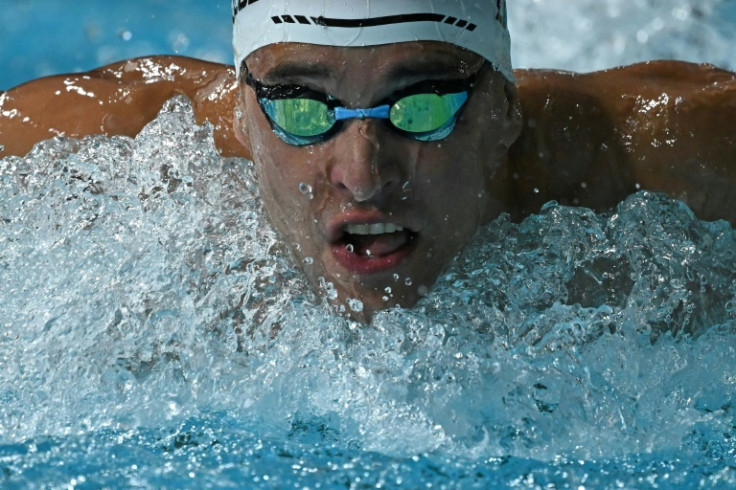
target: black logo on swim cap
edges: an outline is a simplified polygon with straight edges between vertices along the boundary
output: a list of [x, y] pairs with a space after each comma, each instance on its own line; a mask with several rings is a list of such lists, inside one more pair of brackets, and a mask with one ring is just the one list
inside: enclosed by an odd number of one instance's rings
[[[434, 22], [448, 24], [472, 32], [478, 27], [474, 23], [451, 16], [433, 13], [419, 14], [408, 14], [362, 19], [340, 19], [321, 17], [309, 17], [298, 15], [289, 15], [273, 16], [272, 21], [276, 24], [288, 23], [309, 24], [326, 27], [357, 28], [416, 22]], [[507, 7], [506, 0], [497, 0], [497, 20], [507, 29]], [[257, 2], [259, 0], [233, 0], [233, 23], [238, 13], [248, 6]]]
[[343, 28], [355, 28], [372, 27], [397, 24], [420, 22], [432, 22], [448, 24], [471, 32], [476, 30], [477, 25], [468, 21], [454, 17], [431, 13], [418, 13], [416, 14], [407, 14], [379, 17], [359, 19], [346, 19], [328, 18], [323, 16], [317, 17], [308, 17], [300, 15], [289, 15], [273, 16], [272, 21], [276, 24], [303, 24], [308, 25], [312, 24], [317, 26]]

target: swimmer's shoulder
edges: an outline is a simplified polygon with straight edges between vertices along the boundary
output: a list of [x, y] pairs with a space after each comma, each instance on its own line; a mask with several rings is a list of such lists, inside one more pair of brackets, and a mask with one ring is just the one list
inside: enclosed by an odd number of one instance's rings
[[588, 73], [577, 73], [553, 70], [517, 70], [518, 91], [524, 117], [524, 129], [512, 152], [513, 174], [521, 176], [514, 185], [517, 199], [526, 204], [526, 212], [534, 212], [539, 204], [551, 199], [603, 209], [611, 207], [637, 189], [665, 192], [688, 203], [702, 219], [724, 218], [736, 224], [736, 194], [731, 191], [736, 182], [736, 140], [732, 135], [736, 123], [736, 74], [707, 64], [697, 64], [678, 61], [652, 61]]
[[31, 81], [0, 94], [0, 145], [4, 146], [0, 155], [24, 155], [37, 142], [56, 136], [81, 137], [94, 134], [135, 136], [146, 124], [155, 118], [164, 103], [177, 94], [187, 95], [193, 102], [198, 122], [209, 121], [214, 127], [216, 144], [224, 156], [248, 156], [232, 135], [232, 119], [236, 101], [237, 85], [234, 70], [231, 66], [178, 56], [154, 56], [121, 61], [84, 73], [53, 76]]
[[668, 87], [678, 86], [687, 87], [694, 84], [700, 86], [715, 84], [731, 85], [736, 82], [736, 73], [705, 63], [695, 63], [673, 60], [655, 60], [584, 73], [563, 70], [543, 69], [518, 69], [514, 72], [517, 79], [517, 87], [522, 91], [537, 91], [543, 87], [547, 89], [562, 89], [571, 85], [594, 85], [593, 90], [598, 91], [601, 85], [617, 84], [619, 91], [628, 91], [636, 93], [653, 86], [664, 84]]

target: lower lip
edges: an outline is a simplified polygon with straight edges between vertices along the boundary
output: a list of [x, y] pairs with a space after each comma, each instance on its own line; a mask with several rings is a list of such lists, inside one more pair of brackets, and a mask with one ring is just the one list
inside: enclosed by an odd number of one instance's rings
[[332, 252], [338, 263], [347, 270], [360, 275], [368, 275], [388, 271], [397, 267], [400, 263], [404, 261], [414, 248], [415, 241], [414, 239], [394, 252], [384, 256], [367, 256], [359, 255], [348, 250], [344, 244], [336, 245], [332, 247]]

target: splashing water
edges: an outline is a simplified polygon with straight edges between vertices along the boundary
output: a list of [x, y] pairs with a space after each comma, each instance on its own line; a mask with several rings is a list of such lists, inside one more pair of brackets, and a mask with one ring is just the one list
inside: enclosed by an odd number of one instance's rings
[[136, 139], [93, 137], [79, 141], [56, 139], [40, 144], [26, 157], [0, 160], [0, 285], [0, 479], [10, 483], [120, 485], [383, 486], [520, 486], [667, 483], [709, 487], [736, 483], [734, 396], [736, 392], [736, 248], [733, 229], [724, 222], [700, 223], [683, 204], [658, 195], [639, 192], [608, 215], [551, 204], [519, 225], [502, 217], [481, 231], [415, 309], [381, 311], [367, 327], [334, 315], [309, 289], [263, 215], [252, 163], [217, 156], [209, 127], [196, 127], [188, 100], [174, 98]]

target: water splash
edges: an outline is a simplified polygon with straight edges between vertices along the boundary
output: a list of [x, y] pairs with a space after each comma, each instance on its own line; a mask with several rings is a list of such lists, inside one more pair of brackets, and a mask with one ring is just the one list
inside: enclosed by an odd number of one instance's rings
[[637, 193], [608, 215], [551, 204], [519, 225], [502, 217], [480, 232], [417, 308], [382, 311], [367, 328], [333, 313], [312, 294], [264, 217], [252, 163], [217, 156], [210, 127], [196, 127], [188, 100], [175, 98], [136, 139], [93, 137], [80, 141], [57, 139], [40, 144], [26, 157], [0, 160], [0, 228], [4, 245], [0, 250], [0, 362], [0, 441], [7, 445], [98, 438], [102, 447], [126, 433], [145, 440], [149, 428], [175, 427], [220, 413], [224, 425], [243, 423], [254, 440], [278, 441], [276, 446], [334, 448], [351, 458], [424, 458], [466, 462], [463, 472], [478, 465], [503, 466], [503, 458], [528, 458], [548, 462], [625, 458], [631, 455], [670, 452], [733, 460], [733, 404], [736, 387], [736, 261], [733, 229], [726, 222], [700, 223], [683, 204], [655, 194]]

